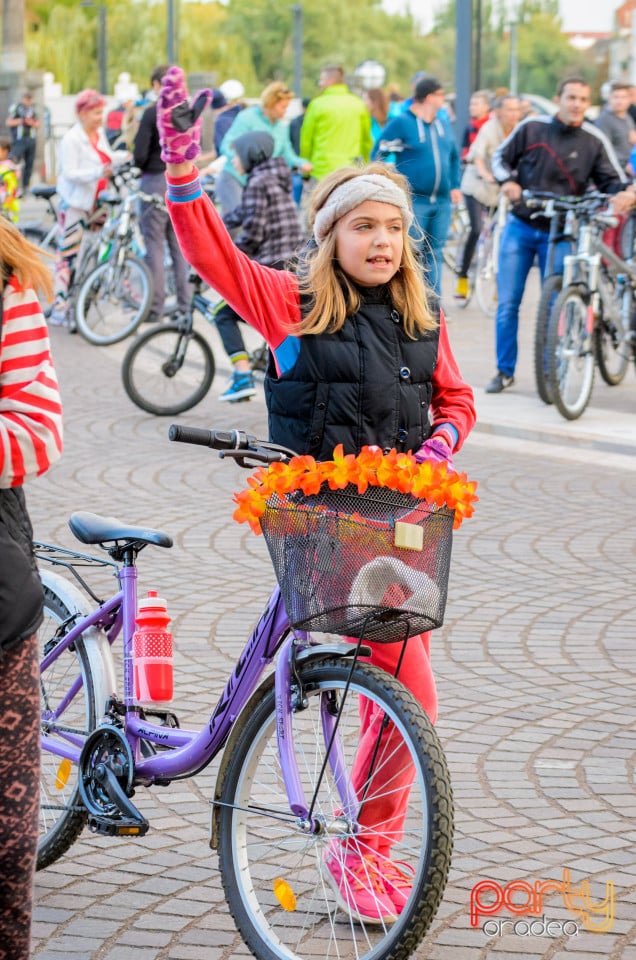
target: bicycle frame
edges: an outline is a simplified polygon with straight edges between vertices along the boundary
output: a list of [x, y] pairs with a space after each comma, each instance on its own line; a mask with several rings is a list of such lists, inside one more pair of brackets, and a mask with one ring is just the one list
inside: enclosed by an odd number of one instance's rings
[[[267, 667], [280, 650], [275, 672], [277, 736], [282, 775], [292, 813], [300, 819], [304, 829], [312, 830], [311, 808], [304, 795], [292, 741], [291, 718], [293, 707], [290, 694], [295, 645], [307, 649], [306, 657], [310, 657], [312, 647], [316, 655], [323, 655], [324, 649], [313, 644], [308, 634], [301, 631], [292, 632], [278, 586], [274, 590], [258, 623], [252, 632], [222, 693], [206, 725], [199, 731], [156, 725], [141, 717], [134, 699], [133, 638], [137, 605], [137, 569], [134, 562], [125, 562], [119, 571], [121, 589], [86, 617], [82, 617], [43, 659], [40, 665], [41, 673], [92, 626], [104, 631], [111, 646], [123, 631], [125, 734], [135, 758], [135, 783], [144, 786], [190, 777], [205, 767], [224, 746], [235, 720], [257, 687]], [[322, 720], [329, 759], [346, 815], [354, 817], [358, 806], [357, 797], [344, 771], [335, 734], [337, 722], [323, 704]], [[58, 730], [54, 738], [44, 733], [41, 741], [42, 749], [77, 763], [81, 756], [84, 738], [68, 731]], [[60, 705], [60, 713], [81, 690], [82, 678], [78, 676]], [[141, 755], [141, 741], [160, 745], [167, 750], [148, 756]], [[354, 651], [355, 646], [343, 644], [329, 647], [335, 654]]]
[[[632, 287], [636, 282], [636, 270], [633, 263], [624, 260], [611, 248], [605, 243], [599, 233], [601, 226], [588, 221], [581, 223], [577, 253], [564, 257], [564, 287], [570, 284], [580, 282], [582, 278], [592, 292], [598, 290], [599, 280], [599, 271], [602, 260], [608, 261], [617, 273], [622, 273], [628, 275]], [[576, 267], [584, 264], [588, 272], [584, 279], [577, 275]]]
[[204, 295], [199, 292], [194, 292], [192, 299], [192, 314], [195, 309], [210, 323], [214, 324], [213, 304]]

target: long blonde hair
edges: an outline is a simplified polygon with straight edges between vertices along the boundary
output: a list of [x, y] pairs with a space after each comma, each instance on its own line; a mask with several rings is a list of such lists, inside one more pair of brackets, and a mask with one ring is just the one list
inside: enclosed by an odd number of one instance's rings
[[53, 282], [50, 268], [46, 266], [41, 257], [41, 251], [33, 244], [27, 241], [17, 228], [4, 218], [0, 216], [0, 261], [2, 265], [5, 282], [12, 274], [16, 276], [22, 288], [31, 287], [38, 291], [48, 300], [52, 299], [53, 289]]
[[[299, 275], [300, 294], [310, 298], [310, 308], [295, 331], [301, 334], [318, 334], [340, 330], [348, 317], [356, 313], [361, 303], [361, 293], [340, 266], [335, 254], [336, 243], [335, 232], [333, 227], [324, 240], [302, 260]], [[402, 316], [405, 331], [412, 338], [439, 325], [431, 308], [428, 293], [417, 257], [415, 243], [403, 226], [403, 252], [399, 269], [388, 284], [390, 298], [393, 306]], [[343, 167], [321, 180], [312, 192], [309, 213], [309, 224], [312, 229], [316, 214], [331, 194], [339, 185], [364, 174], [379, 174], [385, 176], [410, 195], [408, 181], [400, 174], [377, 161], [364, 167]]]

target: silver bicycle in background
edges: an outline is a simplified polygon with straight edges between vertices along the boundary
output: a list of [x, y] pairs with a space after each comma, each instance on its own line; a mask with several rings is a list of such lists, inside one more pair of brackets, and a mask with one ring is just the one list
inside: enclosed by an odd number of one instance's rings
[[607, 209], [608, 195], [595, 193], [583, 197], [577, 209], [578, 237], [576, 252], [565, 257], [562, 288], [550, 310], [546, 342], [549, 381], [553, 402], [564, 418], [572, 420], [581, 416], [588, 404], [592, 394], [596, 365], [605, 383], [611, 386], [619, 385], [625, 376], [631, 358], [636, 364], [636, 323], [635, 310], [636, 268], [633, 257], [633, 216], [628, 219], [622, 247], [632, 254], [629, 259], [623, 259], [606, 241], [604, 234], [610, 228], [618, 226], [620, 219]]

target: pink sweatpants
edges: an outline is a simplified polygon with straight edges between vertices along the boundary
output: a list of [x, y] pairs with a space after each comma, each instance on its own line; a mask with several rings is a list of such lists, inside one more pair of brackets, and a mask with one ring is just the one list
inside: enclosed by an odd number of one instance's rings
[[[383, 857], [389, 856], [392, 845], [401, 839], [414, 775], [413, 767], [406, 759], [407, 751], [393, 725], [389, 724], [382, 733], [379, 746], [378, 739], [384, 714], [366, 698], [360, 697], [361, 732], [360, 745], [352, 773], [352, 781], [363, 806], [358, 820], [364, 831], [364, 842]], [[430, 632], [409, 638], [397, 678], [413, 693], [433, 724], [437, 718], [437, 694], [430, 662]], [[368, 661], [394, 676], [403, 645], [399, 642], [390, 644], [369, 643], [372, 653]], [[369, 781], [369, 772], [373, 763], [373, 771]], [[363, 799], [366, 792], [370, 799]]]

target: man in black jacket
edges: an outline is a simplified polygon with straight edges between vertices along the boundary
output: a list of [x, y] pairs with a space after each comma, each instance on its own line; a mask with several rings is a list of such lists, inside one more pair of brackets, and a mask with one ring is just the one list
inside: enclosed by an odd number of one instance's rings
[[[636, 199], [634, 192], [626, 190], [626, 180], [609, 142], [595, 126], [585, 120], [585, 113], [590, 105], [590, 87], [583, 79], [571, 77], [561, 82], [558, 90], [559, 108], [555, 116], [530, 117], [520, 123], [494, 154], [492, 166], [494, 176], [502, 185], [502, 192], [512, 204], [502, 236], [499, 253], [498, 306], [495, 323], [496, 335], [497, 373], [485, 389], [489, 393], [499, 393], [513, 384], [517, 355], [517, 336], [519, 309], [529, 272], [537, 256], [542, 276], [545, 272], [548, 244], [549, 220], [544, 217], [533, 218], [533, 212], [522, 201], [522, 190], [547, 191], [560, 195], [582, 195], [592, 182], [601, 192], [615, 194], [614, 209], [619, 213], [629, 209]], [[562, 272], [563, 258], [569, 251], [569, 244], [560, 244], [556, 252], [554, 272]]]
[[[185, 312], [189, 311], [190, 293], [188, 281], [189, 268], [182, 254], [173, 228], [165, 206], [158, 206], [150, 202], [141, 202], [140, 225], [146, 249], [145, 259], [153, 278], [153, 298], [147, 322], [157, 323], [163, 316], [166, 289], [165, 282], [165, 248], [167, 242], [172, 262], [177, 300], [177, 310]], [[134, 164], [142, 171], [140, 186], [142, 191], [163, 198], [166, 190], [165, 164], [162, 160], [156, 120], [156, 103], [152, 102], [142, 114], [133, 149]], [[155, 68], [151, 76], [151, 84], [155, 99], [161, 88], [161, 81], [170, 66], [162, 65]]]

